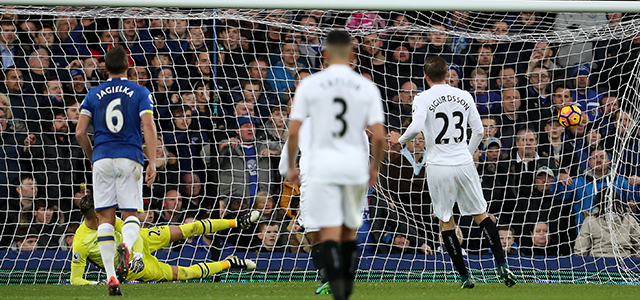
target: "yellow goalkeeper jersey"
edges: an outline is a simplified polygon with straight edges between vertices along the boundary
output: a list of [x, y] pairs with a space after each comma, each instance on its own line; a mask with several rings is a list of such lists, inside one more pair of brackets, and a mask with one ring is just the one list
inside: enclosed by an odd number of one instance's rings
[[[101, 268], [104, 268], [100, 252], [97, 241], [97, 231], [91, 229], [86, 226], [84, 221], [78, 228], [75, 234], [72, 249], [71, 278], [71, 285], [86, 285], [94, 283], [84, 279], [83, 276], [86, 266], [87, 261], [91, 262], [92, 264]], [[123, 239], [121, 232], [124, 223], [121, 219], [117, 218], [114, 227], [114, 234], [116, 246], [121, 243]], [[138, 252], [142, 252], [143, 244], [142, 239], [139, 238], [132, 248], [133, 251]]]

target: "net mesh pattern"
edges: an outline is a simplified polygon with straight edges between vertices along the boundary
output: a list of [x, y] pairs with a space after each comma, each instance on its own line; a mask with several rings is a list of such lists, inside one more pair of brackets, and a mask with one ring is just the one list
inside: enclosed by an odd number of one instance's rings
[[[175, 226], [200, 219], [234, 218], [255, 208], [262, 213], [260, 222], [247, 230], [232, 229], [170, 243], [158, 251], [167, 263], [188, 265], [199, 261], [224, 259], [225, 254], [258, 255], [259, 273], [225, 273], [224, 280], [295, 280], [291, 269], [303, 269], [305, 281], [316, 279], [307, 255], [311, 247], [298, 220], [299, 189], [282, 179], [276, 168], [287, 137], [287, 116], [298, 81], [323, 69], [324, 37], [333, 29], [346, 29], [356, 43], [351, 67], [378, 85], [385, 110], [387, 131], [403, 132], [411, 118], [411, 103], [418, 92], [428, 89], [422, 67], [427, 56], [442, 56], [448, 63], [447, 83], [470, 91], [483, 118], [485, 137], [474, 157], [490, 215], [496, 220], [511, 264], [516, 264], [527, 280], [553, 282], [637, 283], [640, 230], [636, 201], [640, 200], [640, 145], [638, 121], [640, 30], [636, 14], [602, 13], [500, 13], [409, 11], [271, 10], [16, 6], [1, 6], [0, 13], [2, 62], [1, 112], [2, 158], [0, 182], [0, 251], [5, 249], [1, 277], [11, 283], [63, 281], [66, 276], [52, 260], [63, 256], [66, 269], [72, 257], [66, 254], [82, 217], [78, 200], [92, 189], [91, 168], [73, 134], [86, 91], [107, 80], [103, 57], [112, 46], [124, 45], [129, 55], [128, 79], [148, 88], [155, 98], [155, 119], [161, 145], [157, 150], [159, 173], [152, 189], [145, 188], [144, 235], [163, 225]], [[424, 145], [419, 138], [402, 149], [389, 143], [377, 185], [371, 190], [363, 217], [366, 223], [358, 232], [363, 261], [359, 280], [443, 280], [453, 273], [443, 252], [425, 176]], [[469, 216], [455, 218], [468, 262], [480, 280], [493, 281], [496, 273], [485, 264], [492, 261], [484, 234]], [[573, 103], [583, 110], [583, 123], [569, 130], [558, 126], [555, 117], [559, 108]], [[238, 131], [239, 117], [249, 114], [256, 120], [254, 135]]]

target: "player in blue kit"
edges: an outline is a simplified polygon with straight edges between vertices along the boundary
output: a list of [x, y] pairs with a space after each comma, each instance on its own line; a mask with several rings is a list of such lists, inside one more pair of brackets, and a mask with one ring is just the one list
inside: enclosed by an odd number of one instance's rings
[[[143, 209], [142, 190], [142, 171], [144, 160], [142, 147], [144, 134], [144, 141], [151, 150], [156, 148], [156, 130], [153, 118], [153, 99], [148, 89], [130, 81], [126, 77], [128, 66], [128, 57], [123, 47], [114, 47], [105, 56], [105, 66], [110, 78], [105, 82], [89, 91], [81, 106], [81, 113], [76, 130], [77, 139], [88, 158], [92, 160], [95, 209], [98, 215], [97, 240], [109, 283], [109, 295], [122, 295], [119, 281], [127, 277], [131, 250], [139, 235], [140, 225], [138, 214]], [[119, 208], [125, 221], [121, 231], [123, 242], [115, 248], [114, 227], [116, 219], [116, 208]], [[149, 187], [155, 180], [156, 171], [155, 162], [155, 151], [149, 151], [149, 162], [144, 179]], [[93, 148], [86, 132], [90, 122], [93, 126], [95, 135]], [[141, 258], [142, 254], [135, 252], [133, 258]], [[114, 268], [116, 250], [118, 261]]]

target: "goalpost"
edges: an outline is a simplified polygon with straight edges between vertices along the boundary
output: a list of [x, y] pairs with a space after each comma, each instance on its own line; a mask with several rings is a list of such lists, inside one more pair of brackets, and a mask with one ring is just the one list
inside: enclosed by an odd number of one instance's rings
[[[509, 238], [508, 262], [521, 282], [635, 284], [640, 283], [640, 206], [640, 139], [640, 84], [638, 60], [640, 48], [640, 3], [629, 1], [378, 1], [202, 1], [92, 1], [88, 7], [85, 1], [4, 1], [0, 7], [1, 25], [15, 24], [18, 37], [9, 43], [25, 53], [13, 61], [24, 79], [19, 89], [10, 75], [15, 73], [3, 58], [3, 110], [7, 124], [0, 122], [3, 145], [0, 211], [0, 284], [67, 283], [73, 252], [67, 244], [80, 218], [74, 200], [91, 188], [89, 167], [74, 151], [80, 150], [69, 135], [67, 145], [38, 142], [61, 128], [46, 121], [58, 119], [57, 110], [61, 108], [70, 128], [74, 128], [74, 111], [88, 89], [106, 80], [100, 57], [115, 44], [125, 46], [130, 53], [131, 79], [150, 88], [156, 100], [156, 117], [167, 160], [153, 190], [145, 190], [147, 225], [176, 224], [190, 219], [231, 217], [254, 206], [266, 213], [260, 225], [247, 232], [229, 231], [174, 244], [156, 253], [163, 262], [185, 265], [232, 255], [257, 259], [258, 270], [251, 272], [226, 272], [215, 278], [223, 281], [282, 280], [317, 280], [308, 252], [309, 245], [294, 225], [298, 192], [279, 177], [276, 164], [286, 135], [286, 114], [298, 80], [322, 69], [322, 39], [331, 29], [347, 29], [358, 45], [352, 67], [380, 86], [387, 118], [387, 129], [402, 132], [410, 118], [412, 98], [426, 87], [421, 67], [425, 57], [439, 54], [449, 62], [448, 82], [473, 93], [485, 124], [485, 141], [475, 157], [490, 211]], [[358, 233], [362, 251], [357, 280], [384, 281], [452, 281], [455, 277], [454, 269], [440, 247], [437, 221], [432, 215], [420, 143], [411, 143], [407, 149], [389, 149], [363, 217], [367, 221]], [[497, 281], [492, 259], [479, 229], [468, 216], [456, 219], [473, 277], [485, 282]], [[257, 121], [255, 154], [236, 151], [238, 114], [253, 113]], [[560, 131], [551, 126], [557, 108], [574, 101], [584, 110], [585, 122], [579, 128]], [[260, 193], [255, 198], [250, 175], [255, 173], [254, 186], [270, 193], [275, 207], [271, 212]], [[191, 110], [191, 123], [182, 128], [176, 115], [185, 114]], [[31, 175], [39, 191], [28, 194], [31, 183], [22, 176]], [[526, 145], [526, 127], [532, 131], [535, 145]], [[566, 174], [574, 181], [566, 187], [556, 181]], [[28, 134], [36, 135], [35, 145], [23, 147]], [[37, 239], [36, 252], [24, 246], [29, 239]], [[101, 272], [91, 266], [87, 278], [97, 278]], [[64, 92], [60, 101], [55, 99], [57, 83]], [[280, 231], [274, 246], [269, 231]], [[182, 202], [164, 200], [174, 197], [180, 191]]]

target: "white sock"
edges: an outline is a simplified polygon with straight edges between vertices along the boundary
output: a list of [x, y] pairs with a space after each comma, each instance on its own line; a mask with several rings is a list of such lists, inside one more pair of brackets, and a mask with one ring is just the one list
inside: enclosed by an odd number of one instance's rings
[[102, 259], [105, 270], [107, 274], [107, 279], [109, 279], [116, 276], [115, 267], [115, 263], [114, 263], [116, 252], [116, 247], [114, 233], [114, 226], [108, 223], [104, 223], [99, 225], [97, 232], [98, 238], [97, 237], [98, 245]]
[[131, 254], [132, 247], [137, 240], [139, 236], [140, 230], [140, 222], [138, 218], [134, 216], [129, 216], [125, 221], [121, 231], [122, 233], [123, 241]]

